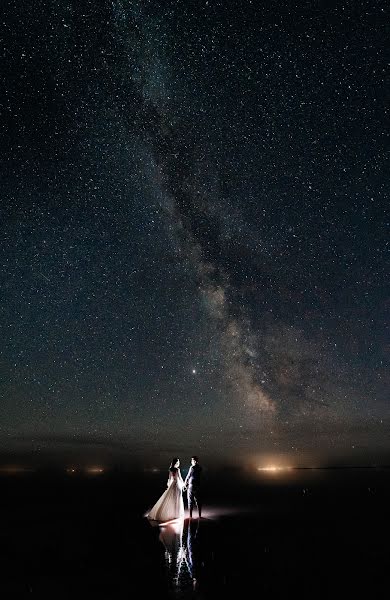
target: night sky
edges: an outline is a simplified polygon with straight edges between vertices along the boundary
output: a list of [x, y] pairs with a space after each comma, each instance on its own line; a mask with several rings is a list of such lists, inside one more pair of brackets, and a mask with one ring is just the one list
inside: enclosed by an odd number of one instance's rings
[[383, 2], [375, 1], [121, 0], [56, 0], [39, 2], [8, 0], [2, 26], [1, 163], [0, 450], [7, 456], [96, 458], [164, 465], [172, 453], [186, 463], [195, 451], [203, 462], [233, 460], [243, 464], [274, 458], [294, 464], [328, 464], [333, 461], [382, 462], [390, 453], [387, 303], [386, 205], [388, 200], [386, 168], [388, 140], [387, 31]]

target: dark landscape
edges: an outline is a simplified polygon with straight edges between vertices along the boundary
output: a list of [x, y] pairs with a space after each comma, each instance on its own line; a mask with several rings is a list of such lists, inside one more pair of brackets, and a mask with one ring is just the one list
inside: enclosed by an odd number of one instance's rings
[[1, 474], [1, 487], [3, 524], [1, 533], [2, 563], [1, 597], [74, 598], [77, 593], [82, 597], [127, 598], [134, 597], [181, 598], [212, 598], [233, 594], [237, 597], [257, 596], [267, 598], [330, 598], [385, 598], [390, 564], [388, 548], [389, 530], [390, 468], [297, 470], [286, 473], [264, 473], [248, 475], [234, 469], [210, 470], [205, 473], [204, 494], [204, 519], [186, 519], [180, 537], [180, 528], [152, 526], [142, 514], [159, 495], [165, 483], [165, 472], [115, 471], [100, 474], [64, 473], [58, 470]]

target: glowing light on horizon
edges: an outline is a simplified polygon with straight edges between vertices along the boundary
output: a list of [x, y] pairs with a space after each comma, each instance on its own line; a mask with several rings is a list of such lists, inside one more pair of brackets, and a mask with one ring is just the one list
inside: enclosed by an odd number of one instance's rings
[[258, 471], [269, 472], [274, 472], [287, 471], [292, 469], [292, 467], [288, 466], [284, 466], [268, 465], [270, 466], [258, 467], [257, 468]]
[[0, 473], [13, 474], [28, 472], [32, 472], [35, 470], [33, 469], [21, 466], [13, 465], [9, 465], [11, 466], [6, 466], [0, 467]]
[[100, 474], [104, 473], [104, 468], [97, 466], [93, 466], [91, 467], [82, 468], [69, 467], [65, 470], [68, 474], [81, 473], [83, 470], [85, 473], [92, 474]]
[[90, 467], [86, 469], [86, 472], [92, 474], [100, 474], [104, 472], [104, 469], [100, 467]]

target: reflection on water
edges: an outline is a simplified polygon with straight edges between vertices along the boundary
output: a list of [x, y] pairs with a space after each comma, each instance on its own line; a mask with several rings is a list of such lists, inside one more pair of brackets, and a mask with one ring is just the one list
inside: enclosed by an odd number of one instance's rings
[[[208, 490], [208, 500], [203, 519], [183, 520], [157, 525], [154, 535], [149, 536], [159, 557], [158, 573], [164, 577], [163, 592], [169, 586], [168, 597], [174, 600], [203, 600], [230, 595], [246, 598], [251, 596], [251, 588], [255, 585], [259, 596], [266, 598], [286, 598], [298, 595], [302, 599], [358, 596], [363, 582], [366, 587], [366, 597], [373, 597], [370, 587], [375, 586], [378, 598], [383, 592], [388, 561], [387, 534], [385, 529], [390, 499], [389, 471], [362, 470], [308, 471], [288, 471], [288, 478], [270, 478], [267, 472], [260, 479], [258, 471], [253, 481], [223, 483]], [[334, 591], [335, 581], [340, 588], [340, 594]], [[223, 502], [227, 497], [229, 501], [228, 506]]]
[[187, 589], [197, 590], [199, 586], [199, 581], [201, 577], [202, 562], [201, 557], [201, 545], [200, 530], [202, 526], [200, 520], [178, 520], [178, 521], [161, 527], [160, 532], [159, 539], [164, 546], [165, 552], [165, 556], [166, 570], [170, 587], [183, 591]]

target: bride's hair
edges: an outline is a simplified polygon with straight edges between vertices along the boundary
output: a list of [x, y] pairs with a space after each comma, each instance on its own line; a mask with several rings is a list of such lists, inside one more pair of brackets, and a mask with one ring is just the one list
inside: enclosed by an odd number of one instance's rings
[[174, 457], [171, 462], [169, 469], [171, 471], [177, 470], [176, 469], [175, 465], [176, 463], [179, 459], [178, 457]]

